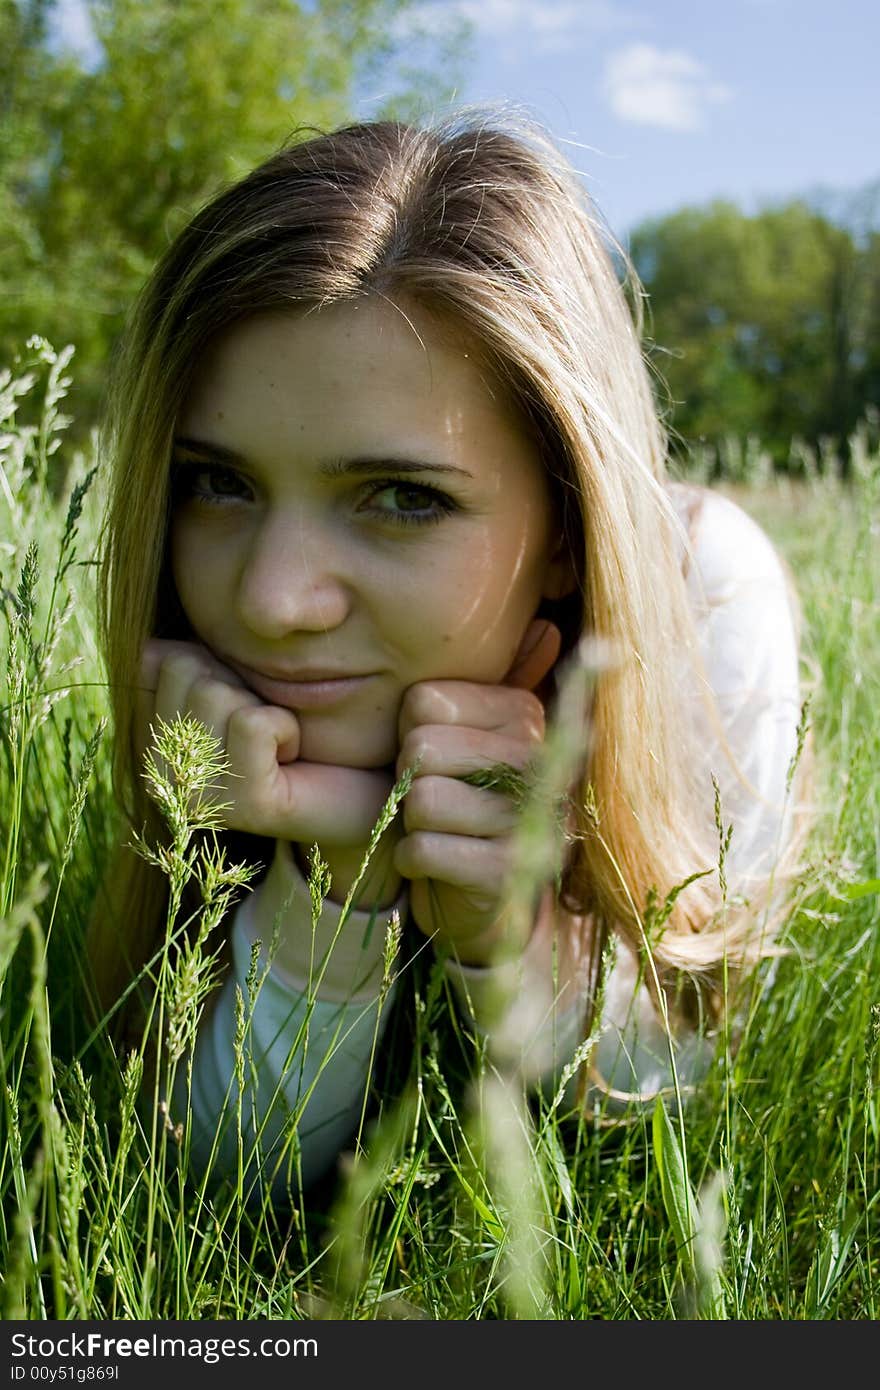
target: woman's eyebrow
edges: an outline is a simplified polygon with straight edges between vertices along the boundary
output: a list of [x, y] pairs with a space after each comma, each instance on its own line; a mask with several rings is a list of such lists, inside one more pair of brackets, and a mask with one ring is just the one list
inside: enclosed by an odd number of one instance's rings
[[230, 465], [240, 467], [246, 463], [246, 459], [237, 452], [219, 444], [210, 443], [189, 437], [175, 436], [172, 443], [172, 450], [190, 452]]
[[382, 455], [374, 457], [370, 456], [330, 460], [319, 465], [320, 474], [330, 478], [351, 474], [363, 475], [383, 473], [390, 470], [399, 473], [408, 473], [431, 472], [445, 474], [455, 474], [466, 477], [473, 477], [470, 472], [456, 465], [425, 460], [416, 460], [403, 457]]
[[[320, 464], [318, 470], [323, 477], [334, 478], [351, 474], [360, 475], [380, 474], [391, 470], [401, 474], [429, 472], [444, 474], [455, 474], [469, 478], [473, 476], [468, 470], [452, 464], [394, 456], [382, 455], [327, 460]], [[173, 442], [173, 448], [178, 451], [194, 453], [229, 466], [238, 467], [247, 466], [248, 460], [242, 455], [228, 447], [203, 441], [191, 437], [177, 436]]]

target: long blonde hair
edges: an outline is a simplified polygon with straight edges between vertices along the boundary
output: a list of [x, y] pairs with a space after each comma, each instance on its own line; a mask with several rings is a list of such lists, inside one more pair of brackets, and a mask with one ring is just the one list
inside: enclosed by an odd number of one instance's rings
[[[161, 258], [137, 305], [116, 367], [106, 435], [114, 466], [100, 588], [100, 627], [115, 720], [115, 789], [130, 824], [160, 837], [159, 818], [144, 792], [135, 754], [133, 698], [145, 639], [187, 635], [167, 561], [170, 450], [174, 426], [200, 352], [228, 324], [269, 308], [316, 308], [373, 294], [420, 304], [479, 343], [485, 362], [531, 429], [546, 467], [579, 585], [577, 627], [611, 644], [622, 660], [598, 678], [593, 699], [588, 801], [582, 796], [564, 889], [579, 910], [641, 942], [639, 915], [652, 890], [661, 898], [694, 871], [711, 867], [717, 847], [705, 797], [694, 797], [689, 731], [680, 717], [681, 658], [696, 660], [696, 644], [682, 573], [682, 533], [665, 479], [665, 441], [641, 347], [638, 286], [631, 275], [629, 303], [619, 273], [626, 266], [573, 169], [539, 127], [496, 113], [470, 112], [424, 127], [391, 122], [362, 123], [292, 142], [198, 212]], [[155, 943], [165, 897], [161, 876], [128, 850], [119, 850], [106, 905], [96, 912], [91, 957], [105, 996], [120, 986]], [[745, 958], [750, 951], [747, 919], [717, 925], [718, 882], [704, 877], [680, 894], [654, 954], [658, 968], [713, 969], [725, 952]]]

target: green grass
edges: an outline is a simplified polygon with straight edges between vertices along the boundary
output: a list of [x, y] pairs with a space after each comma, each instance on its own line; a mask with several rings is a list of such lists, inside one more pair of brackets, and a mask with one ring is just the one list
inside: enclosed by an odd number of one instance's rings
[[[373, 1097], [362, 1151], [289, 1210], [245, 1203], [242, 1177], [214, 1194], [182, 1178], [180, 1143], [161, 1108], [162, 1085], [145, 1082], [140, 1051], [117, 1057], [105, 1031], [90, 1039], [81, 1008], [86, 975], [82, 941], [89, 904], [118, 825], [109, 780], [106, 696], [94, 642], [94, 566], [102, 481], [88, 457], [64, 458], [64, 364], [37, 343], [32, 381], [24, 392], [0, 379], [0, 582], [5, 620], [0, 721], [0, 1054], [4, 1140], [0, 1153], [0, 1311], [6, 1319], [595, 1318], [874, 1319], [880, 1310], [878, 1042], [880, 1038], [880, 778], [880, 458], [865, 446], [849, 488], [826, 475], [731, 490], [774, 537], [791, 564], [804, 606], [805, 677], [815, 687], [809, 713], [817, 752], [817, 820], [784, 931], [788, 955], [756, 972], [736, 1054], [721, 1046], [712, 1074], [683, 1112], [656, 1110], [610, 1127], [597, 1112], [575, 1118], [548, 1099], [526, 1103], [513, 1077], [475, 1046], [427, 954], [401, 980], [380, 1101]], [[177, 1031], [161, 1065], [173, 1068], [211, 976], [215, 927], [208, 921], [193, 956], [167, 942], [155, 965], [164, 1017]], [[221, 905], [231, 869], [201, 859], [194, 870], [209, 879], [208, 899]], [[247, 1053], [246, 1000], [240, 1017], [241, 1065]], [[19, 422], [38, 403], [32, 431]]]

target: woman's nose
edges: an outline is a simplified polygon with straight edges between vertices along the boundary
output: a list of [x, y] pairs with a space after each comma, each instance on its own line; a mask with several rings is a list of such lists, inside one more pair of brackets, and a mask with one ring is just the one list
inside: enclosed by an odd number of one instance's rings
[[326, 631], [340, 626], [350, 611], [351, 597], [342, 554], [327, 533], [302, 519], [270, 519], [255, 536], [245, 560], [238, 587], [237, 602], [240, 620], [255, 633], [266, 638], [282, 637], [293, 631]]

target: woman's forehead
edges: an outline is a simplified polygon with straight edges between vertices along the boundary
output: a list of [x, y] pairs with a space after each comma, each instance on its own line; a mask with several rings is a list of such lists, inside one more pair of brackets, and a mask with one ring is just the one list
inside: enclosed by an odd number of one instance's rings
[[336, 418], [337, 408], [353, 411], [359, 423], [371, 418], [375, 425], [384, 410], [386, 430], [413, 422], [454, 431], [501, 429], [508, 435], [528, 434], [524, 421], [510, 403], [468, 335], [455, 332], [419, 305], [402, 305], [375, 297], [308, 310], [261, 312], [233, 324], [214, 337], [199, 356], [177, 427], [189, 433], [194, 419], [216, 425], [261, 403], [263, 408], [297, 417], [301, 432], [318, 424], [344, 430], [348, 417]]

